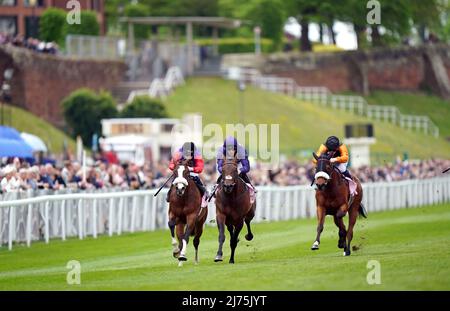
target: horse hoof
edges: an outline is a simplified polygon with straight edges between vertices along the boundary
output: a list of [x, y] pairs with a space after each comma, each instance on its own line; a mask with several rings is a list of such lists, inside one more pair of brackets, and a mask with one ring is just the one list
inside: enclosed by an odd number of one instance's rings
[[343, 254], [344, 257], [349, 256], [350, 256], [351, 252], [349, 251], [344, 251]]
[[184, 255], [180, 255], [178, 258], [179, 261], [187, 261], [187, 259]]
[[251, 241], [253, 238], [253, 234], [247, 234], [246, 236], [245, 234], [245, 238], [247, 241]]
[[180, 251], [174, 251], [173, 253], [173, 257], [176, 258], [178, 258], [180, 254]]
[[223, 257], [221, 256], [216, 256], [214, 260], [214, 262], [222, 262], [223, 261]]
[[338, 248], [340, 249], [344, 249], [345, 246], [344, 243], [338, 243]]
[[311, 250], [318, 250], [319, 248], [319, 242], [315, 241], [317, 242], [314, 242], [311, 248]]
[[235, 263], [233, 259], [232, 261], [230, 258], [229, 264], [234, 264]]

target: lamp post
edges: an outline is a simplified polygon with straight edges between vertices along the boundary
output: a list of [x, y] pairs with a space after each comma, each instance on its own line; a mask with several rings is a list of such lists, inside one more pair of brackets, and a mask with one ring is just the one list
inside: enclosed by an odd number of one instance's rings
[[240, 120], [241, 124], [244, 124], [245, 121], [244, 116], [244, 92], [246, 88], [246, 85], [244, 81], [240, 80], [238, 80], [237, 85], [237, 87], [239, 91], [240, 113]]
[[11, 68], [9, 68], [4, 71], [4, 80], [1, 87], [1, 125], [4, 125], [4, 103], [10, 104], [11, 100], [11, 89], [10, 82], [13, 76], [13, 72], [15, 71]]
[[255, 54], [257, 55], [261, 54], [261, 27], [257, 26], [253, 28], [254, 33], [255, 49]]

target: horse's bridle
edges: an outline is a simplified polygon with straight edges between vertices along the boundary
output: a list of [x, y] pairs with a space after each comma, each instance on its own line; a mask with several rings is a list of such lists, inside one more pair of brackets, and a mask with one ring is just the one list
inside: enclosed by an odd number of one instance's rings
[[[222, 177], [220, 183], [222, 188], [231, 188], [231, 189], [235, 187], [237, 182], [236, 181], [231, 184], [227, 185], [224, 184], [224, 180], [228, 177], [223, 174], [223, 168], [222, 170]], [[236, 171], [238, 168], [238, 163], [235, 161], [233, 161], [229, 160], [231, 161], [226, 161], [223, 165], [223, 166], [227, 165], [231, 165], [235, 167]], [[239, 175], [238, 178], [240, 178]]]
[[[189, 187], [188, 186], [189, 180], [189, 176], [188, 162], [184, 161], [183, 161], [176, 166], [175, 171], [177, 171], [177, 175], [175, 179], [172, 181], [172, 185], [176, 188], [178, 194], [178, 190], [176, 186], [175, 185], [179, 183], [181, 183], [185, 185], [185, 188]], [[185, 171], [187, 171], [188, 173], [187, 179], [184, 175], [180, 176], [178, 174], [178, 170], [180, 166], [183, 166]]]
[[322, 172], [324, 173], [323, 175], [327, 174], [326, 175], [326, 177], [324, 176], [318, 176], [323, 178], [326, 180], [325, 183], [324, 183], [320, 185], [316, 184], [318, 188], [318, 190], [323, 190], [328, 184], [328, 183], [331, 179], [331, 172], [330, 174], [327, 172], [321, 167], [319, 171], [317, 171], [317, 170], [319, 167], [319, 162], [325, 162], [323, 161], [330, 162], [332, 169], [333, 170], [337, 168], [331, 163], [330, 159], [326, 158], [319, 158], [317, 161], [316, 172], [314, 180], [315, 179], [316, 181], [317, 177], [316, 178], [317, 174]]

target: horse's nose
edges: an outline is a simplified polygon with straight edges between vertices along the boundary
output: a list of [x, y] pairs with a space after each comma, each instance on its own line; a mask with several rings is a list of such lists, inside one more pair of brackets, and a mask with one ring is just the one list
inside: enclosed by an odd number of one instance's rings
[[326, 181], [323, 177], [320, 177], [315, 180], [316, 185], [320, 186], [324, 184]]

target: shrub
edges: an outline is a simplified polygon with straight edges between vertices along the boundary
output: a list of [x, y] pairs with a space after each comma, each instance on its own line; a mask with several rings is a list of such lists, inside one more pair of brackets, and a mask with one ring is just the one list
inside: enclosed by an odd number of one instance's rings
[[[218, 45], [219, 53], [223, 54], [234, 53], [253, 53], [255, 50], [255, 43], [253, 38], [239, 38], [222, 38], [218, 39]], [[272, 40], [263, 38], [261, 40], [261, 51], [264, 53], [269, 53], [275, 51], [275, 46]], [[215, 40], [211, 39], [199, 39], [195, 42], [200, 45], [213, 45]]]
[[[136, 3], [138, 4], [128, 4], [125, 8], [125, 15], [128, 17], [144, 17], [149, 16], [149, 10], [147, 6], [142, 4]], [[134, 25], [134, 35], [136, 39], [147, 39], [149, 35], [150, 29], [150, 28], [152, 28], [147, 25]], [[126, 29], [127, 25], [124, 25], [124, 31], [129, 31]]]
[[148, 96], [138, 96], [133, 99], [133, 101], [122, 110], [119, 117], [128, 118], [163, 118], [168, 116], [164, 105], [158, 100], [153, 99]]
[[110, 94], [105, 92], [101, 92], [98, 94], [89, 89], [84, 88], [75, 91], [63, 100], [62, 105], [64, 117], [71, 130], [73, 138], [80, 135], [85, 145], [88, 147], [92, 139], [92, 135], [96, 133], [101, 135], [101, 119], [109, 118], [113, 118], [117, 116], [116, 104]]
[[40, 19], [39, 25], [40, 39], [47, 42], [51, 42], [53, 41], [61, 44], [64, 40], [66, 32], [66, 13], [64, 10], [56, 8], [50, 8], [45, 10]]
[[69, 34], [84, 35], [89, 35], [98, 36], [100, 32], [100, 27], [98, 22], [96, 13], [93, 11], [88, 11], [84, 10], [86, 11], [81, 11], [80, 15], [81, 23], [79, 24], [72, 24], [67, 26], [67, 33]]

